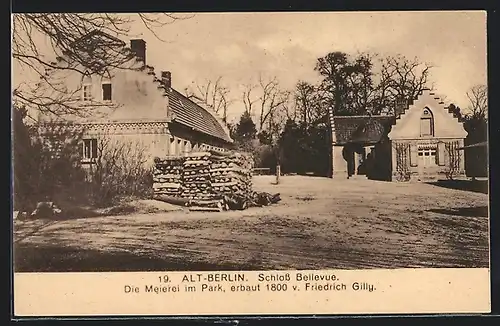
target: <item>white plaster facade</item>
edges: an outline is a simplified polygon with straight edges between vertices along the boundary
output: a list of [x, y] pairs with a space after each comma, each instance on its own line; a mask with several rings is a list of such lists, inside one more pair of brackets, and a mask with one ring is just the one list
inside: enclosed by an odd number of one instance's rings
[[429, 90], [425, 90], [396, 121], [388, 135], [391, 142], [393, 179], [398, 179], [398, 165], [398, 150], [410, 151], [406, 154], [409, 159], [406, 163], [410, 179], [424, 180], [444, 178], [452, 167], [454, 171], [455, 177], [465, 176], [464, 154], [457, 149], [464, 146], [464, 140], [467, 135], [462, 122], [451, 112], [446, 108], [444, 102], [437, 96]]
[[[345, 179], [360, 174], [367, 176], [372, 175], [381, 180], [391, 180], [398, 181], [440, 179], [450, 177], [460, 177], [465, 176], [464, 154], [458, 149], [464, 146], [464, 140], [467, 135], [462, 122], [450, 111], [446, 107], [443, 101], [431, 91], [425, 90], [399, 117], [381, 116], [356, 116], [334, 117], [330, 110], [330, 122], [332, 134], [332, 177]], [[372, 127], [376, 125], [386, 130], [381, 133], [367, 133], [364, 142], [351, 139], [352, 136], [364, 130], [370, 123]], [[360, 172], [362, 166], [364, 171]]]
[[[169, 80], [158, 78], [153, 67], [148, 66], [142, 61], [134, 58], [130, 62], [128, 69], [112, 69], [104, 76], [85, 74], [72, 70], [56, 70], [49, 72], [54, 80], [61, 81], [68, 94], [73, 94], [72, 101], [67, 103], [84, 115], [67, 114], [60, 116], [43, 114], [38, 117], [39, 124], [62, 121], [84, 131], [84, 141], [82, 145], [82, 153], [84, 160], [91, 161], [85, 156], [92, 155], [92, 149], [87, 148], [93, 141], [106, 137], [116, 141], [126, 141], [141, 144], [146, 148], [150, 163], [155, 156], [180, 155], [195, 150], [219, 149], [224, 150], [231, 146], [232, 141], [227, 128], [215, 113], [198, 105], [194, 105], [186, 98], [172, 88], [169, 72]], [[204, 123], [211, 123], [213, 128], [218, 134], [205, 133], [202, 125], [200, 130], [190, 124], [190, 115], [197, 116], [204, 115]], [[187, 112], [183, 121], [177, 121], [175, 110], [169, 102], [174, 93], [176, 103], [182, 105], [189, 103], [191, 111]], [[58, 58], [58, 64], [64, 66], [64, 58]], [[213, 125], [217, 125], [215, 130]]]

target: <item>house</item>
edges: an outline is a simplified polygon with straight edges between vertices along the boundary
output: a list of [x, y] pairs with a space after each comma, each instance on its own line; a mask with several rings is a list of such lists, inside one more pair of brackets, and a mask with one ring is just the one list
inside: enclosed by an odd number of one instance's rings
[[[332, 174], [333, 178], [354, 178], [361, 176], [384, 180], [390, 179], [391, 171], [390, 151], [386, 145], [388, 141], [387, 136], [389, 130], [395, 119], [395, 116], [381, 116], [335, 116], [330, 118], [332, 133]], [[375, 148], [378, 153], [377, 160], [367, 172], [366, 162], [375, 155]]]
[[464, 140], [467, 135], [462, 122], [457, 114], [446, 107], [443, 101], [429, 90], [424, 90], [409, 106], [398, 112], [397, 116], [333, 116], [330, 110], [330, 122], [332, 133], [332, 177], [337, 178], [356, 178], [360, 177], [391, 181], [423, 180], [465, 176], [464, 155], [459, 149], [464, 146]]
[[[80, 72], [73, 69], [56, 69], [49, 72], [54, 79], [63, 80], [68, 94], [75, 94], [70, 105], [80, 110], [72, 111], [63, 116], [59, 115], [43, 114], [39, 116], [38, 121], [42, 133], [50, 130], [44, 127], [57, 122], [74, 129], [81, 130], [84, 136], [81, 147], [83, 163], [92, 163], [96, 157], [100, 140], [106, 138], [119, 142], [129, 142], [142, 145], [146, 151], [149, 163], [157, 156], [180, 155], [187, 152], [214, 149], [223, 151], [232, 147], [233, 141], [229, 135], [229, 130], [223, 122], [213, 111], [194, 102], [172, 87], [172, 74], [168, 71], [162, 71], [158, 77], [153, 67], [146, 64], [146, 42], [141, 39], [132, 39], [130, 43], [130, 48], [126, 48], [124, 41], [119, 45], [133, 54], [127, 67], [108, 68], [104, 74], [93, 74], [89, 71]], [[63, 56], [57, 59], [57, 65], [65, 66], [68, 59]], [[82, 115], [74, 112], [87, 112]], [[104, 37], [100, 31], [98, 37]]]

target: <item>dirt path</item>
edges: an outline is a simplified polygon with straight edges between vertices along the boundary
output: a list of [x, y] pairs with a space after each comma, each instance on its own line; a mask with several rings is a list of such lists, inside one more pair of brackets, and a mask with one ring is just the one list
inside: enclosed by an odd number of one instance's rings
[[281, 193], [283, 200], [279, 205], [242, 211], [215, 213], [173, 212], [160, 214], [101, 217], [53, 222], [35, 221], [15, 223], [15, 270], [47, 270], [55, 271], [78, 270], [137, 270], [170, 269], [174, 270], [219, 269], [311, 269], [340, 268], [347, 269], [413, 267], [461, 267], [488, 266], [488, 238], [487, 195], [478, 193], [443, 188], [425, 184], [402, 184], [361, 180], [336, 180], [306, 177], [284, 177], [280, 186], [272, 186], [270, 178], [260, 177], [255, 180], [255, 189]]

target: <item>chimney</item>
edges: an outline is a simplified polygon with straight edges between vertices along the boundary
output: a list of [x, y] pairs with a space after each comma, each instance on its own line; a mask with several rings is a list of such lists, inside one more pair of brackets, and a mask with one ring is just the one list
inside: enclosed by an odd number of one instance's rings
[[162, 71], [161, 74], [161, 78], [163, 85], [164, 83], [165, 88], [170, 89], [171, 87], [171, 72], [169, 71]]
[[130, 42], [130, 47], [131, 49], [135, 54], [138, 60], [142, 61], [142, 62], [145, 67], [146, 63], [146, 42], [142, 39], [132, 39]]

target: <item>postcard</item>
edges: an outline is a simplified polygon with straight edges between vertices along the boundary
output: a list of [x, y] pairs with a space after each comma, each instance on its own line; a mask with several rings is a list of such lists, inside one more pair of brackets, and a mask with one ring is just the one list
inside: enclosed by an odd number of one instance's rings
[[484, 313], [491, 312], [488, 171], [488, 111], [486, 13], [482, 11], [343, 12], [119, 13], [12, 13], [13, 257], [14, 317], [113, 316], [341, 315], [441, 313]]

